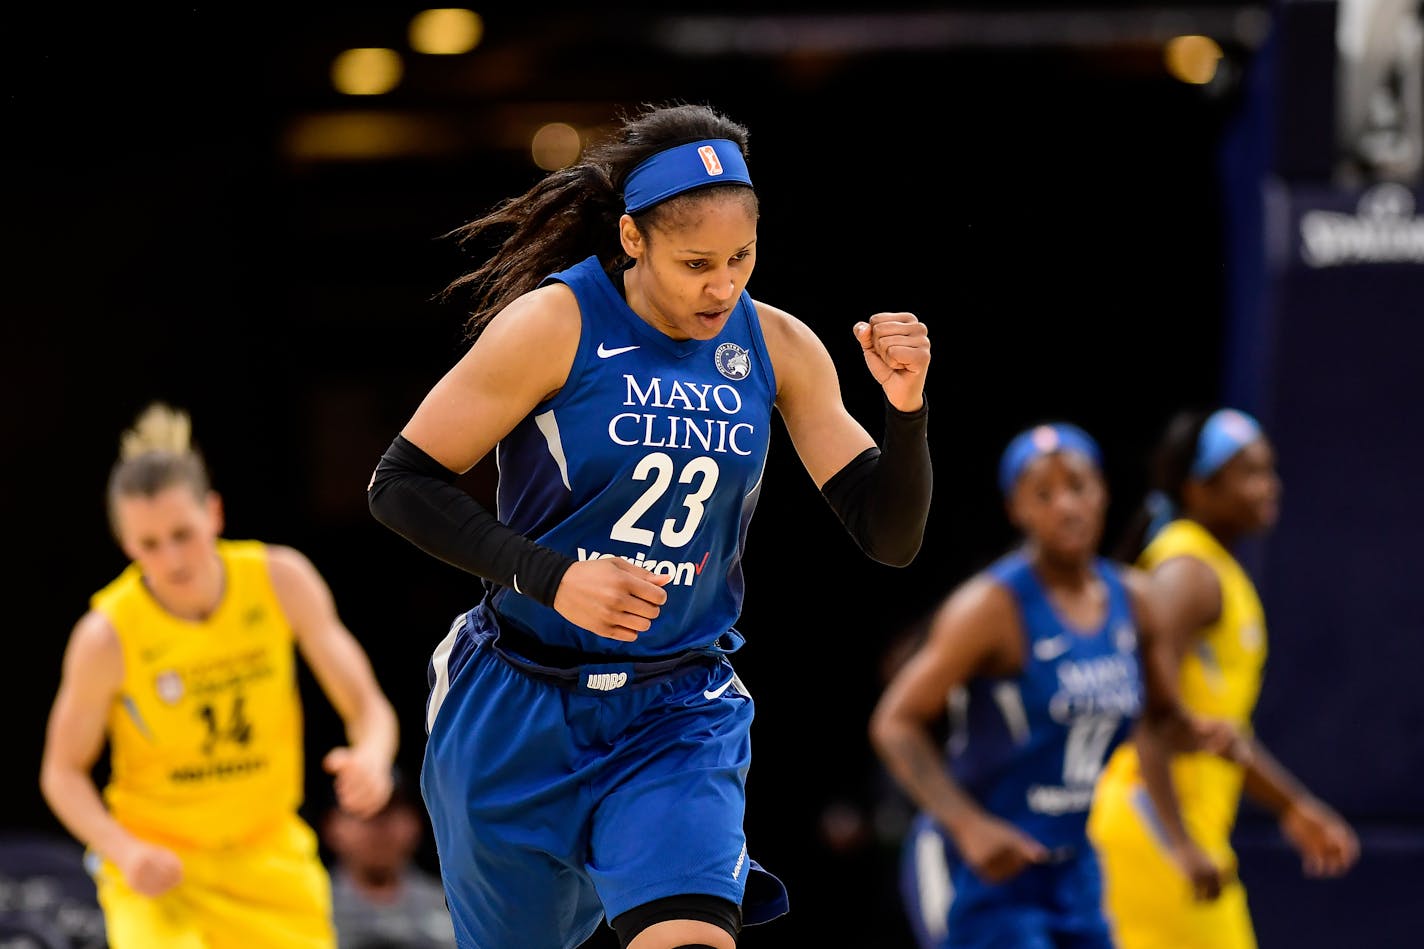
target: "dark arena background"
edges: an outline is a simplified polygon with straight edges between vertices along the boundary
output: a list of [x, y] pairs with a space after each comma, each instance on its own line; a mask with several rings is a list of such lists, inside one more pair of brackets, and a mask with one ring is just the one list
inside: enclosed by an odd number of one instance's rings
[[[8, 736], [0, 862], [0, 914], [43, 914], [68, 905], [69, 946], [97, 946], [80, 880], [42, 898], [24, 887], [72, 843], [40, 798], [37, 767], [66, 637], [91, 595], [126, 563], [107, 532], [102, 493], [120, 431], [154, 398], [187, 408], [227, 508], [228, 535], [297, 545], [318, 564], [402, 717], [402, 769], [419, 772], [428, 653], [479, 590], [475, 580], [431, 559], [371, 519], [363, 491], [376, 460], [430, 386], [462, 352], [463, 302], [438, 293], [471, 263], [444, 234], [571, 158], [621, 111], [645, 102], [706, 101], [748, 125], [762, 215], [753, 295], [799, 315], [827, 342], [850, 409], [878, 434], [880, 401], [849, 327], [877, 310], [911, 310], [928, 325], [935, 348], [928, 384], [936, 495], [918, 560], [900, 571], [865, 559], [818, 494], [777, 422], [760, 505], [749, 531], [740, 675], [758, 701], [747, 820], [752, 855], [789, 885], [792, 912], [742, 944], [910, 947], [894, 886], [904, 804], [872, 759], [865, 725], [895, 648], [949, 589], [1012, 542], [994, 482], [999, 451], [1017, 430], [1043, 419], [1073, 420], [1101, 439], [1112, 493], [1109, 538], [1123, 526], [1143, 493], [1147, 449], [1174, 410], [1228, 403], [1259, 414], [1277, 444], [1285, 490], [1281, 525], [1247, 557], [1264, 597], [1272, 642], [1256, 729], [1280, 759], [1360, 831], [1363, 857], [1341, 880], [1311, 881], [1267, 814], [1245, 804], [1237, 841], [1262, 948], [1417, 947], [1424, 927], [1424, 588], [1415, 561], [1424, 521], [1417, 488], [1424, 452], [1424, 216], [1420, 216], [1420, 26], [1416, 3], [1294, 3], [825, 5], [566, 10], [530, 4], [478, 10], [478, 43], [463, 53], [421, 53], [410, 23], [421, 7], [10, 7], [4, 23], [4, 508], [9, 531], [9, 645], [1, 694]], [[315, 820], [329, 780], [315, 765], [341, 735], [338, 719], [306, 676], [308, 809]], [[478, 466], [465, 481], [489, 499], [494, 472]]]

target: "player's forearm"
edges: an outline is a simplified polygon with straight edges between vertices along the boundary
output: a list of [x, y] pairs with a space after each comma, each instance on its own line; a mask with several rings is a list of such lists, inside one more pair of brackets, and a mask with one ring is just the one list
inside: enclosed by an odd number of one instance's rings
[[122, 849], [133, 841], [134, 837], [114, 819], [106, 807], [90, 776], [84, 772], [57, 766], [44, 766], [41, 773], [41, 791], [52, 812], [75, 838], [107, 859], [115, 861]]
[[1169, 844], [1174, 847], [1185, 845], [1189, 838], [1181, 817], [1180, 804], [1170, 772], [1171, 743], [1164, 731], [1172, 726], [1170, 718], [1156, 721], [1143, 721], [1135, 731], [1134, 741], [1138, 756], [1143, 782]]
[[871, 735], [872, 745], [899, 786], [915, 804], [928, 813], [953, 834], [958, 834], [965, 825], [983, 815], [982, 807], [949, 775], [941, 751], [922, 729], [902, 723], [878, 720], [872, 723]]
[[532, 541], [506, 525], [453, 483], [456, 475], [399, 434], [379, 462], [368, 489], [368, 507], [377, 520], [433, 556], [477, 576], [507, 586], [551, 607], [564, 573], [576, 560]]
[[877, 561], [893, 566], [904, 566], [913, 561], [922, 543], [932, 492], [932, 464], [927, 442], [927, 404], [922, 403], [917, 412], [903, 413], [887, 402], [883, 445], [866, 450], [829, 479], [822, 488], [823, 494], [862, 549]]
[[378, 692], [364, 698], [345, 721], [345, 730], [352, 751], [389, 766], [394, 762], [399, 742], [399, 731], [398, 720], [389, 702]]
[[1310, 792], [1254, 738], [1251, 743], [1251, 754], [1245, 766], [1244, 787], [1245, 793], [1278, 817], [1284, 816], [1289, 809], [1299, 802], [1312, 799]]

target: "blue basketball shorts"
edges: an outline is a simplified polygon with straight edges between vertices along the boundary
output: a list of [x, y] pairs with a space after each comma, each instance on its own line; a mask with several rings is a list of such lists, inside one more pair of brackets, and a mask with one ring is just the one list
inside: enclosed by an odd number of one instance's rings
[[660, 897], [707, 893], [741, 905], [744, 925], [763, 922], [787, 911], [785, 887], [749, 857], [743, 825], [754, 704], [724, 655], [653, 672], [628, 663], [581, 667], [578, 676], [560, 682], [497, 647], [498, 625], [482, 605], [459, 618], [434, 655], [421, 788], [432, 822], [446, 897], [460, 946], [578, 947], [602, 921]]
[[920, 949], [1114, 949], [1110, 931], [1102, 910], [1102, 883], [1098, 862], [1089, 846], [1074, 850], [1071, 855], [1047, 864], [1033, 866], [1002, 884], [985, 883], [958, 857], [951, 840], [926, 813], [916, 816], [903, 843], [900, 882], [905, 912]]

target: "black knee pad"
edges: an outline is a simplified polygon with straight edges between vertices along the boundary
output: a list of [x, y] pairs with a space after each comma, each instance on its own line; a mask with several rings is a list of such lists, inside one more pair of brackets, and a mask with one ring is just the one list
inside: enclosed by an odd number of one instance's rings
[[[618, 937], [621, 946], [626, 948], [633, 939], [649, 926], [667, 920], [688, 919], [706, 922], [723, 929], [736, 939], [741, 927], [741, 908], [729, 900], [705, 894], [684, 894], [657, 899], [627, 911], [612, 920], [611, 925]], [[698, 944], [692, 944], [683, 949], [703, 949]]]

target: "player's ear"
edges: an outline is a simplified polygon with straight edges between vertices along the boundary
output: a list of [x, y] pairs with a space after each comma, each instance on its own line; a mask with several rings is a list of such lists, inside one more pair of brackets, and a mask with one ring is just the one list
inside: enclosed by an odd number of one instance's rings
[[206, 500], [207, 508], [214, 536], [222, 534], [225, 524], [225, 517], [223, 504], [221, 496], [215, 491], [210, 491]]
[[645, 244], [643, 236], [636, 223], [630, 215], [624, 213], [619, 220], [619, 231], [620, 241], [624, 251], [627, 255], [635, 260], [645, 252]]
[[1017, 513], [1013, 497], [1011, 496], [1004, 501], [1003, 507], [1005, 516], [1009, 523], [1018, 531], [1022, 532], [1026, 529], [1024, 523]]

